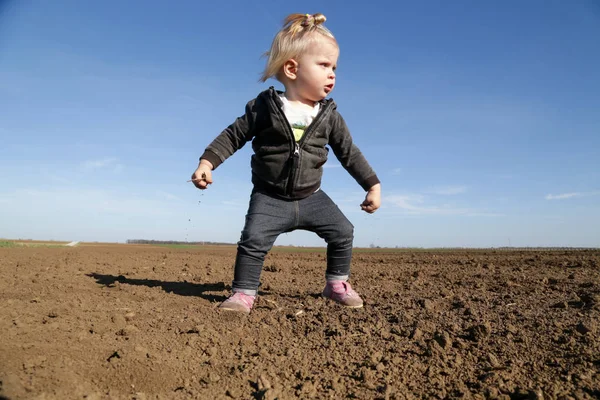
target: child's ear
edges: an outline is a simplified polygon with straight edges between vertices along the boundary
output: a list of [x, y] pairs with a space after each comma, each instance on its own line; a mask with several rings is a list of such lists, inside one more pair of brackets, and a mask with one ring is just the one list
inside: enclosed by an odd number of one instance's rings
[[284, 63], [283, 68], [283, 72], [285, 77], [291, 80], [295, 80], [298, 68], [298, 63], [293, 59], [289, 59]]

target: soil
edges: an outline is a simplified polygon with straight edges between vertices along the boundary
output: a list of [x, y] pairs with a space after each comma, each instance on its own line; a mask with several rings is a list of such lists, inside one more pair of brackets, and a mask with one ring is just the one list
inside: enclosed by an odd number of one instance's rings
[[580, 399], [600, 397], [600, 251], [355, 251], [351, 283], [366, 301], [363, 309], [347, 309], [320, 297], [326, 260], [324, 251], [274, 250], [266, 261], [259, 298], [250, 316], [217, 310], [217, 305], [227, 297], [233, 273], [234, 247], [175, 248], [127, 245], [80, 245], [76, 247], [22, 247], [0, 248], [0, 399], [233, 399], [346, 398], [371, 399], [440, 398], [540, 399], [545, 398]]

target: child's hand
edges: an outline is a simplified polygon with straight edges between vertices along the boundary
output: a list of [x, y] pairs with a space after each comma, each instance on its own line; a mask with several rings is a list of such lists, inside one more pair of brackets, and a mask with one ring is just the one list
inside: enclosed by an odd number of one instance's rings
[[361, 205], [361, 209], [366, 212], [371, 214], [375, 212], [379, 208], [381, 204], [381, 184], [377, 184], [372, 187], [368, 191], [364, 201]]
[[212, 169], [213, 165], [209, 161], [202, 159], [196, 170], [191, 177], [191, 182], [198, 188], [203, 190], [207, 188], [209, 184], [213, 184], [212, 175]]

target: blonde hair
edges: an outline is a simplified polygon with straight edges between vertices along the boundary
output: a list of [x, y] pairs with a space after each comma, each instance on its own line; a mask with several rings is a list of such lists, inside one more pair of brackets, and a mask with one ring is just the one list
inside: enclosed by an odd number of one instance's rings
[[278, 32], [273, 41], [270, 50], [264, 54], [267, 58], [267, 63], [260, 80], [263, 82], [272, 77], [275, 77], [280, 80], [280, 74], [283, 66], [287, 60], [300, 56], [305, 52], [309, 45], [319, 39], [319, 36], [327, 38], [337, 43], [335, 38], [331, 32], [326, 27], [322, 25], [327, 19], [322, 13], [312, 14], [290, 14], [284, 21], [282, 29]]

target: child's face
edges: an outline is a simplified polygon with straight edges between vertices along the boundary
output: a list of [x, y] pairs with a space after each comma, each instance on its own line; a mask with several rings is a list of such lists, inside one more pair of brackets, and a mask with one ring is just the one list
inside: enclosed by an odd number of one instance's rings
[[325, 39], [314, 42], [306, 52], [298, 58], [295, 74], [295, 79], [292, 79], [290, 83], [297, 97], [302, 101], [314, 103], [323, 99], [333, 90], [335, 83], [335, 71], [339, 54], [339, 49], [337, 45], [333, 40]]

